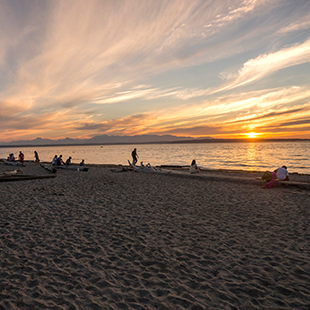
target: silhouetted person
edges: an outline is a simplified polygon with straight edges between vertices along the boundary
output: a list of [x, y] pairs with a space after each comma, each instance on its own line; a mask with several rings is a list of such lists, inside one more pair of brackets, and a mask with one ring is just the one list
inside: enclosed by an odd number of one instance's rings
[[63, 165], [62, 155], [60, 155], [56, 160], [56, 166], [60, 166]]
[[9, 153], [8, 161], [13, 162], [15, 161], [15, 158], [13, 153], [11, 153], [10, 155]]
[[196, 163], [196, 162], [195, 158], [194, 161], [193, 159], [190, 167], [190, 173], [199, 173], [200, 170]]
[[20, 151], [19, 156], [19, 160], [22, 165], [24, 162], [24, 153], [23, 155], [22, 151]]
[[66, 165], [71, 165], [71, 161], [72, 157], [70, 156], [66, 161]]
[[55, 166], [56, 164], [57, 156], [56, 154], [52, 160], [52, 165]]
[[37, 151], [34, 151], [35, 163], [38, 164], [40, 163], [40, 161]]
[[137, 162], [138, 160], [136, 159], [140, 157], [138, 156], [136, 148], [134, 148], [134, 150], [132, 152], [133, 165], [135, 165]]

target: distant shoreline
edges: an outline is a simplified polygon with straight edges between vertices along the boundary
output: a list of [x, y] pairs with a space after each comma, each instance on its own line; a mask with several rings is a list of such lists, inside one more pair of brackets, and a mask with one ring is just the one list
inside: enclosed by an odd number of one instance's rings
[[59, 144], [20, 144], [12, 145], [14, 144], [4, 145], [0, 145], [0, 148], [19, 147], [48, 147], [71, 146], [79, 146], [112, 145], [132, 145], [155, 144], [191, 144], [196, 143], [194, 144], [215, 143], [237, 143], [270, 142], [306, 142], [310, 141], [310, 139], [261, 139], [250, 138], [246, 139], [202, 139], [192, 140], [170, 141], [144, 142], [134, 142], [100, 143], [81, 143]]

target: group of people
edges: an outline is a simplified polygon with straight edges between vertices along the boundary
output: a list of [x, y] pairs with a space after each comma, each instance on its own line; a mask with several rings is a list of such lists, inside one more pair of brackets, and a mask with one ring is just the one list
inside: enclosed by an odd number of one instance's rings
[[[10, 162], [15, 162], [16, 160], [16, 159], [14, 155], [14, 153], [10, 153], [7, 159]], [[21, 150], [18, 157], [18, 159], [22, 165], [24, 162], [24, 155]]]
[[16, 161], [15, 157], [13, 153], [9, 154], [9, 155], [7, 159], [9, 162], [15, 162]]
[[[268, 173], [270, 174], [270, 178], [269, 180], [265, 179], [265, 180], [270, 182], [273, 180], [277, 179], [283, 181], [289, 181], [289, 174], [286, 166], [283, 165], [283, 166], [276, 169], [273, 173]], [[67, 165], [71, 165], [72, 161], [71, 163], [72, 158], [70, 155], [67, 160], [64, 162], [62, 158], [62, 155], [57, 156], [56, 154], [52, 160], [52, 165], [55, 166]], [[189, 169], [191, 174], [198, 173], [200, 172], [200, 168], [198, 167], [195, 159], [192, 160], [192, 161]], [[137, 153], [137, 149], [135, 147], [131, 154], [132, 156], [133, 161], [133, 165], [136, 165], [137, 162], [139, 157]], [[21, 150], [18, 157], [20, 163], [24, 164], [24, 155]], [[12, 162], [16, 161], [15, 157], [13, 153], [11, 153], [8, 157], [8, 161]], [[37, 151], [34, 151], [35, 162], [39, 164], [40, 160]], [[84, 166], [84, 159], [80, 162], [79, 166]], [[264, 179], [264, 176], [261, 178]]]
[[[20, 151], [18, 156], [18, 160], [15, 158], [14, 153], [10, 153], [7, 159], [10, 162], [14, 162], [18, 161], [22, 164], [24, 164], [25, 158], [24, 152]], [[37, 152], [35, 151], [34, 150], [35, 163], [39, 164], [40, 162], [40, 160]]]
[[[71, 159], [72, 161], [72, 157], [70, 155], [68, 158], [65, 162], [63, 161], [62, 156], [63, 155], [59, 155], [59, 158], [58, 155], [55, 155], [53, 159], [52, 160], [52, 165], [55, 166], [70, 165], [72, 164]], [[79, 166], [84, 166], [84, 159], [80, 162]]]
[[[72, 161], [72, 157], [71, 156], [64, 162], [62, 158], [62, 155], [58, 155], [60, 156], [55, 155], [52, 161], [52, 164], [53, 166], [70, 165], [72, 164], [71, 159]], [[14, 162], [18, 161], [22, 164], [24, 163], [25, 157], [25, 156], [21, 150], [18, 157], [18, 160], [15, 158], [14, 153], [10, 153], [7, 159], [10, 162]], [[35, 164], [39, 164], [40, 162], [39, 156], [37, 152], [38, 151], [34, 151]], [[84, 166], [84, 159], [80, 162], [79, 166]]]
[[261, 179], [266, 181], [266, 182], [263, 188], [271, 188], [275, 186], [275, 182], [276, 180], [285, 181], [289, 181], [289, 174], [286, 166], [283, 166], [278, 168], [272, 172], [268, 171], [265, 172], [261, 178]]

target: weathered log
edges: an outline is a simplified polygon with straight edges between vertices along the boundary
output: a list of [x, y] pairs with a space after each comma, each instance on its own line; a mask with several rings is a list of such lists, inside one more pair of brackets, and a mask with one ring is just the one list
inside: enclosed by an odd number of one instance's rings
[[0, 182], [20, 181], [27, 180], [39, 179], [52, 178], [56, 177], [56, 175], [0, 175]]

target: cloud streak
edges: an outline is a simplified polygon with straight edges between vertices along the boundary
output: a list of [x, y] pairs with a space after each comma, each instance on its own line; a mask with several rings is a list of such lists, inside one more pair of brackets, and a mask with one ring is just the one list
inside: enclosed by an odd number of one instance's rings
[[302, 18], [295, 21], [287, 26], [286, 26], [279, 30], [280, 35], [281, 34], [284, 34], [292, 32], [294, 32], [302, 30], [306, 30], [310, 28], [310, 14], [308, 14], [308, 15]]
[[310, 62], [310, 39], [301, 44], [296, 45], [286, 48], [273, 53], [260, 55], [259, 57], [250, 60], [245, 63], [242, 68], [238, 71], [236, 79], [220, 90], [227, 90], [248, 84], [258, 80], [275, 72], [289, 67], [298, 65]]
[[[90, 135], [95, 131], [96, 133], [115, 134], [139, 134], [143, 133], [156, 134], [171, 134], [201, 136], [222, 136], [242, 133], [259, 129], [266, 133], [273, 132], [267, 129], [272, 128], [277, 126], [282, 129], [286, 126], [285, 122], [291, 126], [300, 122], [307, 123], [307, 118], [310, 119], [310, 92], [306, 89], [293, 87], [288, 89], [275, 89], [268, 92], [255, 92], [223, 97], [210, 102], [192, 106], [185, 106], [174, 108], [169, 108], [159, 111], [154, 111], [147, 113], [132, 115], [128, 117], [101, 122], [89, 121], [78, 127], [77, 130], [84, 131], [88, 131]], [[308, 103], [301, 105], [295, 105], [302, 100]]]

